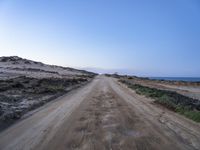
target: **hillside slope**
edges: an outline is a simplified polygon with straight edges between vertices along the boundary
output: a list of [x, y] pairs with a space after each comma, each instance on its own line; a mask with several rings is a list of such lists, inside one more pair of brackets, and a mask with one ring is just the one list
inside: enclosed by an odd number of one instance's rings
[[67, 67], [64, 67], [52, 65], [48, 65], [43, 63], [30, 60], [21, 58], [17, 56], [12, 56], [8, 57], [0, 57], [0, 78], [4, 78], [20, 76], [23, 75], [28, 77], [41, 78], [45, 78], [50, 77], [59, 78], [68, 77], [66, 78], [77, 76], [91, 76], [95, 75], [94, 73], [85, 71], [83, 70], [79, 70]]
[[71, 90], [81, 86], [91, 81], [96, 74], [94, 73], [76, 69], [44, 64], [43, 63], [25, 59], [15, 56], [9, 57], [0, 57], [0, 130], [6, 128], [6, 127], [22, 117], [25, 114], [31, 110], [35, 109], [44, 104], [66, 93]]

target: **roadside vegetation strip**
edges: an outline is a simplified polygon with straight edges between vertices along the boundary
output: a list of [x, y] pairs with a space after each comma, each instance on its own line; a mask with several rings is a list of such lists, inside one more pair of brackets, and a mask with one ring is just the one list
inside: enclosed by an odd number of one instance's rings
[[155, 101], [155, 102], [160, 104], [168, 108], [169, 109], [174, 111], [188, 118], [197, 122], [200, 122], [200, 102], [199, 100], [188, 97], [182, 95], [172, 91], [162, 90], [154, 88], [152, 88], [138, 84], [136, 84], [132, 83], [127, 80], [122, 80], [121, 78], [120, 82], [125, 84], [130, 88], [136, 91], [137, 94], [144, 95], [147, 97], [153, 98]]

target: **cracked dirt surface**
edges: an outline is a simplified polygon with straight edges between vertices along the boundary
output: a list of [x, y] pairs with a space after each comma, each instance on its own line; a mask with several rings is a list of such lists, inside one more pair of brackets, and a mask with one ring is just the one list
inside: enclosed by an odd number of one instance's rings
[[174, 150], [183, 149], [200, 149], [200, 124], [191, 121], [162, 107], [155, 105], [152, 100], [138, 95], [133, 91], [118, 83], [115, 79], [102, 76], [97, 76], [93, 82], [60, 98], [54, 102], [48, 104], [41, 108], [31, 116], [23, 120], [12, 126], [0, 134], [0, 149], [33, 149], [52, 150], [57, 149], [62, 150], [66, 149], [73, 150], [130, 150], [134, 149], [143, 150], [169, 149]]

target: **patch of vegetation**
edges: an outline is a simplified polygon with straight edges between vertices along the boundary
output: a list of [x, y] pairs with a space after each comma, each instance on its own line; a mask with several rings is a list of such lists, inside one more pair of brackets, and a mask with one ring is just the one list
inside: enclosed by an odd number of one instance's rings
[[46, 85], [46, 86], [40, 89], [38, 89], [34, 92], [41, 94], [47, 93], [51, 93], [64, 92], [66, 87], [65, 87], [62, 85]]
[[191, 119], [197, 122], [200, 122], [200, 112], [198, 111], [193, 110], [186, 108], [188, 107], [183, 107], [179, 106], [177, 107], [176, 108], [176, 112], [178, 112], [178, 113], [183, 115], [186, 116], [186, 117]]
[[137, 84], [130, 83], [129, 81], [125, 80], [118, 80], [121, 82], [125, 84], [130, 88], [136, 91], [137, 94], [144, 95], [147, 97], [149, 97], [155, 99], [155, 102], [160, 104], [168, 108], [169, 109], [174, 111], [184, 116], [197, 122], [200, 122], [200, 102], [199, 100], [184, 96], [175, 92], [171, 91], [157, 89], [144, 86]]
[[88, 78], [84, 77], [76, 77], [69, 79], [71, 78], [66, 78], [62, 79], [58, 78], [46, 78], [42, 79], [32, 78], [22, 76], [12, 79], [4, 80], [0, 80], [0, 94], [1, 92], [14, 91], [21, 91], [21, 92], [29, 94], [29, 93], [36, 94], [40, 94], [51, 93], [53, 94], [59, 92], [64, 92], [66, 88], [71, 86], [86, 82], [88, 81]]

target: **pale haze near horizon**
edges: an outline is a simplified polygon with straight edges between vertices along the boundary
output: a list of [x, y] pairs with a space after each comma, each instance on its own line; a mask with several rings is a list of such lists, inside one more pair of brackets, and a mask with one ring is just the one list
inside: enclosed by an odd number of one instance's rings
[[152, 0], [151, 2], [147, 0], [136, 1], [126, 0], [112, 0], [108, 1], [104, 0], [67, 1], [61, 0], [55, 1], [39, 0], [29, 1], [23, 0], [19, 1], [15, 0], [0, 0], [0, 56], [13, 56], [13, 55], [46, 63], [91, 70], [99, 72], [117, 72], [125, 74], [129, 74], [145, 76], [159, 76], [200, 77], [200, 71], [200, 2], [197, 0], [170, 0], [166, 1]]

